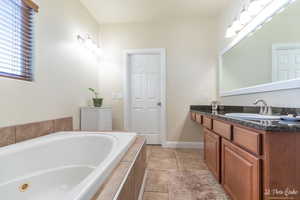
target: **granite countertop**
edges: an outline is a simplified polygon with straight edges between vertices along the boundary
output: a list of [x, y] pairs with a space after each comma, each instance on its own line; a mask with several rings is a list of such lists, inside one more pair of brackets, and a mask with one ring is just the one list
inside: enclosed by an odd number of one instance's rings
[[[204, 115], [210, 116], [216, 119], [220, 119], [226, 121], [238, 124], [259, 130], [271, 132], [300, 132], [300, 122], [294, 122], [279, 120], [247, 120], [229, 117], [224, 115], [227, 113], [259, 113], [259, 107], [255, 107], [229, 106], [219, 106], [218, 111], [212, 111], [211, 106], [207, 105], [195, 105], [190, 107], [190, 111], [200, 113]], [[296, 114], [300, 115], [300, 108], [283, 108], [275, 107], [271, 109], [273, 110], [273, 115], [279, 115]]]

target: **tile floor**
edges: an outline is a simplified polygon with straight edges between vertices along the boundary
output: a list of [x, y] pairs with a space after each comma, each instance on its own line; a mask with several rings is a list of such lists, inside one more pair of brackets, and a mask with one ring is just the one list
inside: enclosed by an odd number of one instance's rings
[[146, 180], [145, 191], [143, 196], [143, 200], [229, 200], [229, 199], [221, 187], [208, 170], [206, 165], [203, 160], [203, 153], [201, 150], [189, 149], [164, 149], [158, 146], [153, 146], [147, 145], [147, 157], [148, 161], [147, 170], [148, 175]]

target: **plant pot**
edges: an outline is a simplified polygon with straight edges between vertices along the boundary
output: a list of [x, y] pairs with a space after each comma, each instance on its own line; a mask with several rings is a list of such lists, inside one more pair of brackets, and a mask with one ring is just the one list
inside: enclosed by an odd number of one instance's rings
[[94, 107], [101, 107], [102, 105], [103, 99], [101, 98], [93, 98], [93, 101]]

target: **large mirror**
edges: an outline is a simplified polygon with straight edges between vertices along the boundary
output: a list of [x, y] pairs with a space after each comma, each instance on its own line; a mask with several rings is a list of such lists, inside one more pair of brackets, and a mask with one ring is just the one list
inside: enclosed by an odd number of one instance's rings
[[234, 94], [234, 91], [242, 91], [242, 88], [249, 88], [263, 84], [268, 85], [273, 85], [269, 83], [282, 83], [300, 78], [300, 0], [297, 0], [283, 11], [273, 16], [272, 20], [268, 20], [260, 29], [248, 35], [238, 43], [223, 54], [221, 58], [222, 63], [220, 67], [220, 88], [221, 94]]

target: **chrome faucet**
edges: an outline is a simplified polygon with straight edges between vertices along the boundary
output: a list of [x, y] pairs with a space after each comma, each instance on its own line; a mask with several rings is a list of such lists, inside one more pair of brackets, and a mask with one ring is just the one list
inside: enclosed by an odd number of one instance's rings
[[254, 105], [258, 105], [256, 104], [261, 103], [262, 105], [260, 107], [260, 114], [265, 115], [272, 115], [272, 110], [270, 106], [269, 107], [266, 101], [262, 99], [259, 99], [255, 101], [254, 104]]

